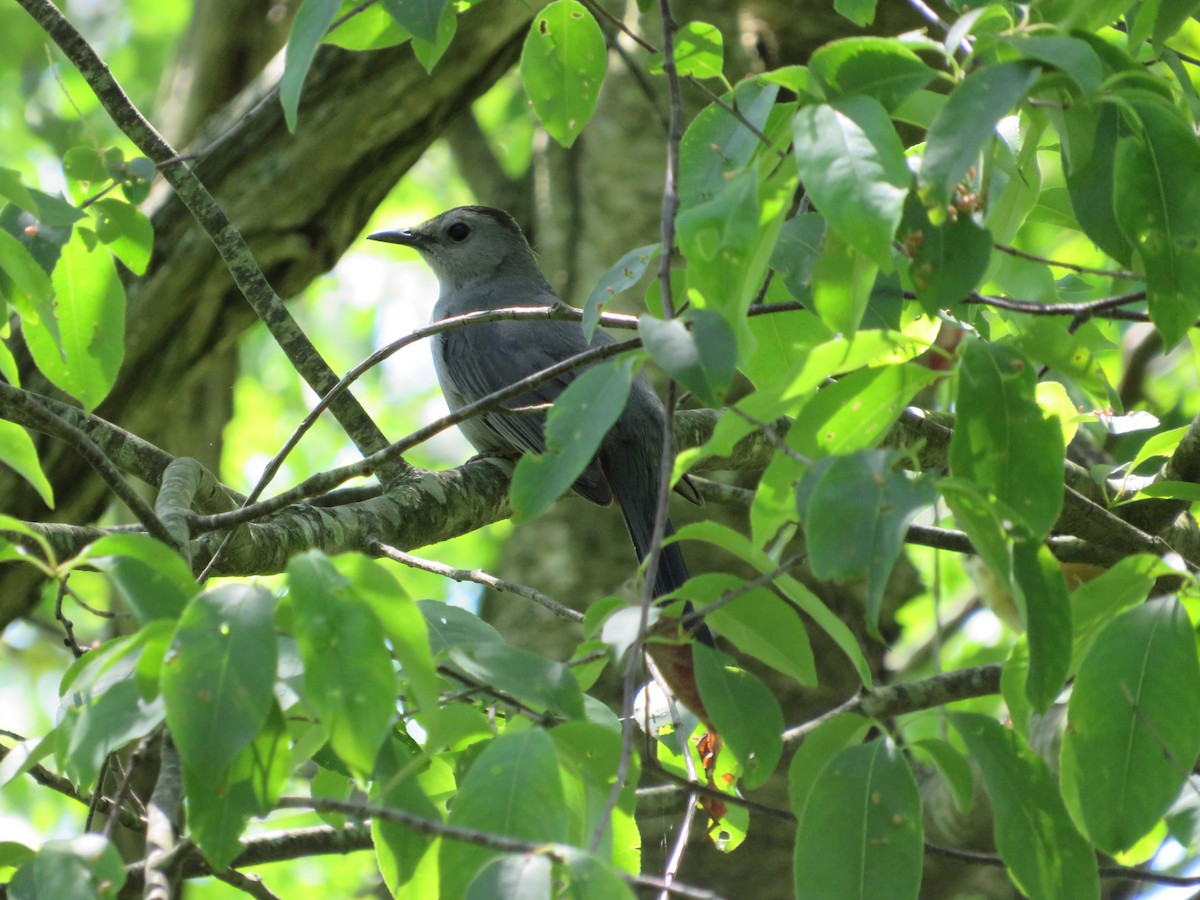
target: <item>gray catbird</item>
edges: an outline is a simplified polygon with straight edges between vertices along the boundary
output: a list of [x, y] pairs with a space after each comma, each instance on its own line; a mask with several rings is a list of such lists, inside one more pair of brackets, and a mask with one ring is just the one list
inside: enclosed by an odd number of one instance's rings
[[[417, 250], [437, 276], [441, 291], [432, 316], [436, 320], [477, 311], [517, 307], [545, 307], [559, 302], [518, 225], [506, 212], [483, 206], [456, 207], [414, 228], [370, 234], [369, 239], [409, 246]], [[433, 338], [433, 356], [439, 381], [451, 409], [456, 409], [589, 348], [580, 323], [561, 321], [498, 321], [442, 332]], [[650, 550], [656, 504], [664, 418], [663, 405], [644, 376], [636, 377], [625, 409], [572, 489], [587, 499], [604, 506], [615, 500], [621, 509], [640, 562]], [[459, 427], [478, 451], [510, 456], [543, 449], [544, 414], [492, 412], [463, 422]], [[652, 593], [656, 598], [680, 587], [689, 576], [678, 543], [663, 547]], [[510, 408], [526, 408], [553, 402], [573, 377], [569, 373], [509, 401]], [[689, 688], [667, 675], [680, 698], [698, 713], [698, 699], [687, 696]], [[694, 487], [685, 477], [675, 489], [693, 502], [701, 502]], [[713, 637], [702, 623], [692, 629], [698, 639], [711, 645]], [[590, 346], [612, 343], [613, 338], [597, 330]]]

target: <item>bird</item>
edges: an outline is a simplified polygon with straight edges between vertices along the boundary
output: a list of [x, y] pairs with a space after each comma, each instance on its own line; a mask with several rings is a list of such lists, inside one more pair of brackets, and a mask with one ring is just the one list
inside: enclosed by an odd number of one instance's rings
[[[371, 233], [368, 239], [415, 249], [439, 280], [439, 296], [433, 310], [433, 321], [474, 312], [521, 307], [547, 307], [562, 303], [544, 276], [534, 252], [515, 219], [500, 209], [476, 205], [453, 208], [415, 227]], [[431, 340], [436, 375], [450, 410], [455, 410], [585, 350], [615, 342], [611, 336], [597, 329], [589, 342], [579, 322], [556, 320], [504, 320], [470, 325], [437, 333]], [[625, 407], [572, 489], [584, 498], [603, 507], [614, 502], [620, 508], [639, 563], [650, 554], [657, 503], [665, 414], [663, 404], [644, 375], [636, 376]], [[510, 400], [508, 405], [461, 422], [459, 428], [480, 454], [507, 456], [544, 451], [544, 411], [557, 397], [579, 372], [566, 373]], [[651, 653], [677, 698], [701, 718], [708, 719], [695, 685], [690, 644], [651, 644]], [[652, 598], [662, 597], [681, 587], [688, 580], [688, 570], [678, 542], [663, 545], [652, 588]], [[687, 476], [679, 480], [674, 489], [695, 504], [704, 502]], [[689, 623], [688, 630], [695, 639], [712, 647], [712, 633], [702, 621]], [[674, 534], [668, 520], [665, 535]]]

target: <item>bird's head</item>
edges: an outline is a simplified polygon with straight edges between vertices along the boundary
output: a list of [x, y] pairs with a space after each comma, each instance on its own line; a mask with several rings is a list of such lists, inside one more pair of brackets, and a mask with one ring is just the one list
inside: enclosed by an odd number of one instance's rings
[[510, 215], [501, 210], [482, 206], [465, 206], [449, 210], [415, 227], [370, 234], [368, 239], [408, 246], [417, 250], [437, 276], [444, 294], [481, 280], [494, 280], [502, 277], [535, 278], [541, 284], [543, 277], [530, 247], [519, 227]]

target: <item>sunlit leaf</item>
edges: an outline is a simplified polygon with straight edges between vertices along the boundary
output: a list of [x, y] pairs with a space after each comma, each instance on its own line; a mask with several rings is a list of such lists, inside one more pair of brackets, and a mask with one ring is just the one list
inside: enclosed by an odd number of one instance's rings
[[607, 69], [607, 50], [603, 34], [591, 12], [577, 0], [556, 0], [539, 13], [532, 24], [521, 55], [520, 70], [523, 83], [539, 119], [554, 140], [569, 148], [592, 116]]

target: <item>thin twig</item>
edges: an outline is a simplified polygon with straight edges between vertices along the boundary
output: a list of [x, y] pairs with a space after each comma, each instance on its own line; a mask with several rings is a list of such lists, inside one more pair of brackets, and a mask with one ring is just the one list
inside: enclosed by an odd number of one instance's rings
[[1049, 265], [1083, 274], [1089, 274], [1131, 281], [1145, 281], [1144, 277], [1127, 270], [1114, 270], [1090, 267], [1061, 260], [1056, 260], [1033, 254], [1005, 244], [997, 243], [993, 245], [999, 251], [1017, 258]]
[[458, 582], [468, 581], [485, 586], [497, 591], [516, 594], [530, 599], [559, 616], [573, 621], [582, 622], [584, 618], [583, 614], [530, 587], [495, 577], [479, 569], [468, 570], [456, 568], [434, 561], [418, 557], [379, 541], [373, 541], [367, 548], [369, 552], [395, 561], [410, 567], [427, 571]]
[[[557, 842], [533, 842], [450, 824], [439, 820], [428, 819], [400, 809], [319, 797], [281, 797], [277, 804], [280, 809], [309, 809], [320, 812], [333, 812], [360, 820], [369, 818], [396, 823], [420, 834], [466, 843], [505, 853], [522, 854], [543, 853], [560, 862], [566, 862], [578, 857], [581, 852], [579, 848]], [[704, 889], [675, 884], [668, 887], [669, 893], [698, 900], [714, 900], [718, 895]], [[659, 889], [663, 887], [662, 879], [645, 876], [635, 876], [618, 871], [618, 875], [629, 883]]]
[[565, 373], [641, 347], [641, 339], [633, 338], [627, 340], [595, 347], [557, 363], [479, 399], [426, 425], [399, 441], [357, 462], [315, 475], [281, 494], [231, 512], [209, 516], [190, 515], [189, 524], [193, 534], [238, 526], [281, 510], [296, 503], [327, 492], [352, 478], [371, 474], [381, 466], [450, 427], [499, 407], [505, 400], [526, 392]]

